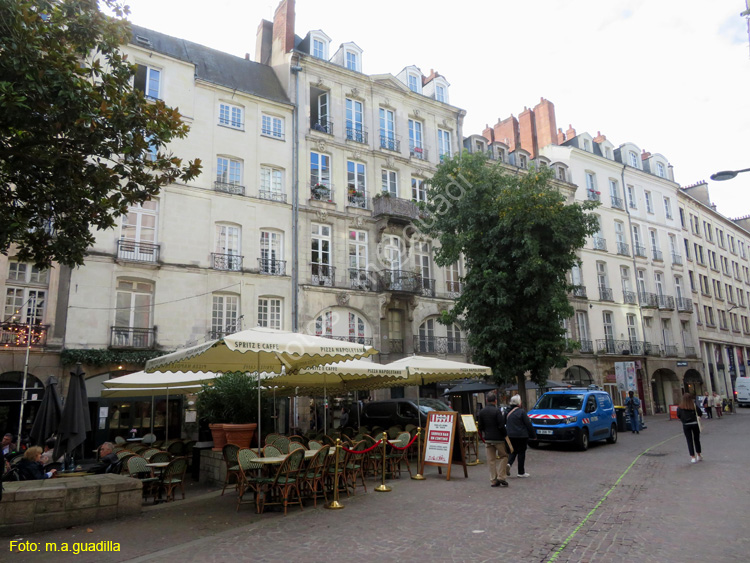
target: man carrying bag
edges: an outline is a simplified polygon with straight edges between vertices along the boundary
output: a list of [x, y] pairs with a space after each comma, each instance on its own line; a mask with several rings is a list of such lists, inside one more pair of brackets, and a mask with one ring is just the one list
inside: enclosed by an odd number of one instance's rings
[[478, 429], [482, 436], [485, 443], [487, 463], [489, 467], [491, 487], [508, 487], [507, 476], [508, 448], [506, 444], [507, 434], [505, 426], [505, 417], [501, 410], [497, 408], [496, 403], [497, 399], [495, 393], [490, 393], [487, 397], [487, 406], [480, 411], [478, 417]]

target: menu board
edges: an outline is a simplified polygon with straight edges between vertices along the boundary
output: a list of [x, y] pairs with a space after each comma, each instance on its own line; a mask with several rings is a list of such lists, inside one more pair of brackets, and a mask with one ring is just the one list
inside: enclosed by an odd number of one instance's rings
[[423, 465], [432, 465], [437, 466], [440, 474], [442, 466], [447, 466], [447, 480], [450, 480], [451, 470], [451, 463], [463, 464], [465, 477], [468, 477], [463, 451], [461, 438], [456, 436], [457, 432], [463, 428], [456, 412], [442, 412], [434, 411], [429, 413], [423, 453]]

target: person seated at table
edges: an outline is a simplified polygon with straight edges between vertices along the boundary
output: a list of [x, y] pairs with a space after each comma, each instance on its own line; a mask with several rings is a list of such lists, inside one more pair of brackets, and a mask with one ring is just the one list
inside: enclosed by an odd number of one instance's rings
[[[48, 464], [56, 460], [53, 459], [56, 442], [55, 438], [50, 438], [45, 441], [44, 448], [42, 453], [41, 460], [42, 464], [46, 466]], [[64, 455], [59, 457], [57, 461], [62, 463], [64, 460]]]
[[98, 463], [89, 469], [89, 472], [98, 474], [107, 473], [110, 467], [111, 466], [119, 462], [118, 456], [113, 451], [115, 446], [110, 442], [104, 442], [99, 448], [99, 453], [100, 457]]
[[0, 450], [3, 456], [16, 452], [16, 445], [13, 441], [13, 435], [7, 432], [3, 437], [2, 442], [0, 445]]
[[45, 473], [41, 462], [42, 448], [38, 446], [33, 446], [25, 451], [23, 459], [18, 464], [19, 472], [23, 480], [38, 480], [50, 478], [56, 473], [55, 468]]

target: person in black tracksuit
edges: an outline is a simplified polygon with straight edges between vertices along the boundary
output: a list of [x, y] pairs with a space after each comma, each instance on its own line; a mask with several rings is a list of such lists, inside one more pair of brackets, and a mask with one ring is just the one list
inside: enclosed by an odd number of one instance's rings
[[513, 447], [513, 451], [509, 457], [507, 470], [510, 475], [510, 469], [517, 457], [518, 460], [518, 477], [525, 478], [530, 476], [525, 470], [525, 457], [529, 439], [536, 438], [536, 433], [532, 424], [525, 410], [523, 409], [520, 395], [516, 394], [510, 400], [511, 409], [506, 416], [506, 427], [507, 433]]
[[695, 463], [703, 460], [701, 453], [702, 451], [700, 440], [700, 430], [698, 418], [703, 415], [700, 407], [697, 407], [690, 393], [684, 393], [682, 400], [679, 405], [677, 411], [677, 415], [683, 425], [683, 430], [686, 437], [689, 453], [691, 457], [691, 463]]
[[490, 393], [487, 397], [487, 406], [478, 413], [478, 429], [482, 436], [486, 447], [487, 464], [489, 468], [491, 487], [508, 487], [506, 472], [508, 457], [505, 439], [507, 435], [505, 427], [505, 418], [502, 412], [496, 405], [496, 397], [494, 393]]

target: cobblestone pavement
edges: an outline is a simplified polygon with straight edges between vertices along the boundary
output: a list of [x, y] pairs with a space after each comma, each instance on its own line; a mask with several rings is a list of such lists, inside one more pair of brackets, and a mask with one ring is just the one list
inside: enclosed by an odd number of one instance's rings
[[[391, 481], [392, 493], [373, 492], [376, 483], [368, 480], [368, 493], [342, 499], [344, 510], [290, 508], [288, 517], [278, 512], [255, 515], [250, 504], [236, 512], [233, 493], [220, 497], [214, 493], [145, 510], [140, 517], [81, 528], [29, 535], [23, 539], [38, 542], [95, 542], [107, 539], [121, 543], [122, 552], [80, 556], [56, 553], [54, 561], [187, 561], [363, 561], [455, 561], [572, 562], [617, 561], [626, 558], [646, 562], [696, 561], [725, 562], [746, 560], [750, 547], [746, 525], [747, 516], [750, 410], [740, 411], [735, 415], [704, 421], [702, 438], [705, 461], [691, 465], [680, 423], [661, 415], [646, 418], [647, 428], [638, 435], [622, 433], [617, 444], [596, 443], [585, 453], [557, 445], [529, 451], [527, 458], [528, 479], [509, 478], [509, 488], [490, 488], [486, 465], [470, 467], [468, 480], [459, 469], [448, 482], [433, 468], [427, 468], [425, 482], [403, 478]], [[1, 561], [39, 561], [51, 554], [13, 554], [6, 559], [9, 538], [3, 538]]]

